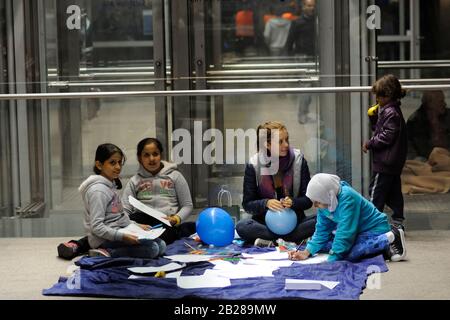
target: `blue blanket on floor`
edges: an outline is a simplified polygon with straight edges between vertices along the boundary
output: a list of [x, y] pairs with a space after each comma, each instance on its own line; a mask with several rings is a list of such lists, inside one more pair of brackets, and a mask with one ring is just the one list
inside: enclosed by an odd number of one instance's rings
[[[165, 299], [196, 298], [229, 300], [240, 299], [259, 299], [257, 300], [302, 298], [309, 299], [358, 299], [366, 285], [368, 274], [376, 272], [386, 272], [388, 269], [382, 256], [380, 255], [355, 263], [344, 261], [308, 265], [294, 264], [289, 267], [281, 267], [273, 273], [274, 277], [261, 277], [245, 279], [231, 279], [231, 286], [223, 288], [184, 289], [178, 288], [176, 279], [148, 277], [144, 279], [129, 280], [130, 273], [126, 268], [140, 266], [157, 266], [166, 264], [172, 261], [165, 258], [151, 260], [127, 258], [94, 258], [84, 257], [75, 263], [81, 268], [69, 278], [61, 277], [53, 287], [43, 290], [43, 295], [83, 296], [130, 298]], [[332, 290], [324, 287], [320, 290], [309, 291], [305, 290], [284, 290], [286, 278], [315, 280], [338, 281], [338, 285]], [[206, 269], [213, 268], [212, 264], [208, 262], [188, 263], [181, 275], [202, 275]], [[168, 246], [166, 255], [188, 253], [184, 241], [196, 245], [192, 240], [182, 239]], [[250, 253], [271, 251], [267, 248], [242, 248], [232, 244], [228, 249]]]

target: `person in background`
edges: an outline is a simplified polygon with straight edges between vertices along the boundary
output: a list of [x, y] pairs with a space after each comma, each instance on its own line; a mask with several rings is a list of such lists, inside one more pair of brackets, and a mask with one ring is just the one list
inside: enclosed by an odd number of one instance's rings
[[316, 3], [315, 0], [302, 0], [302, 9], [300, 17], [292, 22], [287, 39], [285, 47], [286, 51], [289, 55], [301, 55], [312, 56], [316, 55], [315, 39], [316, 35], [316, 22], [315, 7]]
[[277, 16], [271, 19], [266, 23], [264, 31], [264, 38], [267, 45], [272, 56], [281, 56], [284, 52], [285, 45], [291, 23], [291, 21], [287, 19], [282, 18], [281, 13], [285, 10], [280, 10]]
[[408, 135], [408, 159], [427, 161], [433, 148], [438, 147], [444, 148], [450, 151], [450, 112], [445, 101], [445, 94], [440, 90], [436, 91], [425, 91], [422, 96], [422, 104], [408, 119], [406, 124]]

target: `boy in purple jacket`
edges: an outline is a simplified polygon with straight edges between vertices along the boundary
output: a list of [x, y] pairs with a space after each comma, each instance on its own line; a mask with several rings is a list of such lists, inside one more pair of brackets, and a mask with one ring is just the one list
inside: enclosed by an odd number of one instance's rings
[[372, 88], [372, 92], [376, 95], [376, 99], [379, 107], [369, 109], [369, 118], [372, 126], [373, 134], [372, 138], [364, 143], [362, 147], [363, 152], [372, 151], [372, 169], [373, 173], [369, 189], [370, 193], [370, 199], [379, 211], [383, 212], [386, 204], [393, 210], [392, 220], [392, 224], [396, 227], [404, 230], [403, 224], [404, 218], [403, 208], [404, 204], [401, 188], [401, 172], [406, 160], [407, 150], [407, 134], [405, 121], [400, 106], [400, 99], [404, 97], [406, 93], [401, 87], [400, 83], [394, 75], [389, 74], [384, 76], [376, 81]]

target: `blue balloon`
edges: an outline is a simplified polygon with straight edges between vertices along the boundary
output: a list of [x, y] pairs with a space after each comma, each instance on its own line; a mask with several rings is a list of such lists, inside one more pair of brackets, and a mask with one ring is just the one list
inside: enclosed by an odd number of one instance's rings
[[208, 208], [202, 211], [199, 216], [196, 222], [196, 229], [197, 233], [201, 240], [207, 244], [216, 246], [220, 247], [230, 245], [234, 239], [235, 229], [234, 223], [231, 217], [227, 212], [220, 208], [212, 207], [214, 208]]
[[268, 228], [274, 233], [280, 235], [285, 235], [293, 231], [297, 224], [297, 216], [295, 212], [291, 209], [288, 208], [281, 211], [277, 211], [267, 210], [265, 217], [265, 221]]

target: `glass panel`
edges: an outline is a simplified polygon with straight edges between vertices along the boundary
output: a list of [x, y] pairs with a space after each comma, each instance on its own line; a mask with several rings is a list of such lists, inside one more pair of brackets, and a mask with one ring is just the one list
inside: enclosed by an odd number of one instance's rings
[[[11, 191], [11, 152], [9, 146], [9, 111], [8, 109], [9, 105], [8, 101], [2, 100], [0, 103], [0, 217], [13, 215], [11, 196], [10, 189]], [[8, 92], [8, 81], [6, 77], [7, 61], [7, 48], [5, 3], [1, 1], [0, 6], [0, 64], [0, 93], [4, 94]]]
[[450, 95], [450, 91], [444, 90], [419, 92], [411, 90], [402, 101], [402, 111], [407, 122], [408, 136], [408, 158], [402, 176], [402, 187], [405, 203], [404, 207], [407, 214], [408, 227], [415, 229], [445, 229], [449, 224], [447, 212], [450, 208], [449, 178], [450, 174], [450, 110], [448, 106]]
[[[124, 98], [122, 99], [96, 99], [61, 101], [56, 100], [51, 103], [49, 112], [50, 120], [50, 131], [52, 198], [52, 209], [58, 211], [75, 210], [77, 213], [80, 209], [80, 198], [77, 189], [81, 182], [88, 176], [93, 173], [95, 151], [98, 145], [107, 142], [114, 143], [126, 153], [127, 161], [122, 173], [125, 178], [132, 176], [135, 172], [138, 165], [136, 155], [136, 146], [138, 141], [145, 137], [155, 137], [157, 128], [155, 121], [154, 98]], [[68, 121], [61, 121], [68, 106], [71, 110]], [[77, 109], [76, 113], [73, 109]]]
[[250, 0], [246, 1], [233, 0], [207, 3], [212, 13], [206, 20], [206, 37], [212, 40], [207, 43], [207, 54], [210, 58], [208, 84], [214, 87], [249, 87], [298, 86], [309, 85], [317, 73], [317, 67], [318, 47], [317, 42], [318, 34], [316, 8], [316, 1], [312, 0], [304, 1], [280, 1], [276, 0], [258, 1]]
[[[233, 133], [237, 135], [241, 132], [254, 132], [259, 125], [269, 121], [280, 121], [287, 127], [291, 147], [300, 149], [304, 154], [312, 175], [316, 173], [320, 162], [325, 157], [329, 157], [335, 154], [326, 142], [320, 138], [319, 128], [325, 129], [319, 118], [319, 97], [315, 95], [253, 95], [249, 96], [224, 96], [222, 101], [223, 105], [223, 126], [221, 130], [223, 137], [231, 137]], [[244, 154], [238, 151], [238, 140], [233, 141], [225, 138], [224, 147], [228, 142], [236, 147], [232, 148], [227, 147], [224, 153], [225, 159], [233, 159], [222, 166], [218, 165], [212, 166], [209, 179], [209, 205], [217, 205], [217, 195], [224, 184], [231, 193], [233, 204], [238, 205], [242, 204], [243, 181], [245, 164], [256, 151], [256, 144], [247, 140]], [[299, 104], [304, 103], [308, 100], [309, 109], [307, 115], [299, 111]], [[274, 108], [275, 104], [277, 108], [275, 112]]]
[[[46, 30], [45, 39], [47, 48], [46, 59], [48, 71], [48, 91], [53, 92], [90, 92], [154, 90], [153, 53], [153, 1], [112, 1], [108, 0], [64, 1], [45, 0], [45, 20]], [[77, 188], [86, 176], [92, 174], [93, 160], [96, 147], [102, 143], [109, 142], [119, 145], [125, 152], [128, 160], [123, 172], [124, 176], [134, 173], [137, 165], [136, 152], [136, 143], [144, 137], [156, 137], [156, 132], [164, 132], [165, 122], [156, 124], [155, 99], [150, 97], [132, 98], [125, 98], [95, 99], [51, 100], [48, 105], [50, 147], [51, 210], [55, 212], [79, 212], [81, 203]], [[159, 117], [164, 118], [160, 111]], [[77, 18], [80, 12], [80, 22]]]

